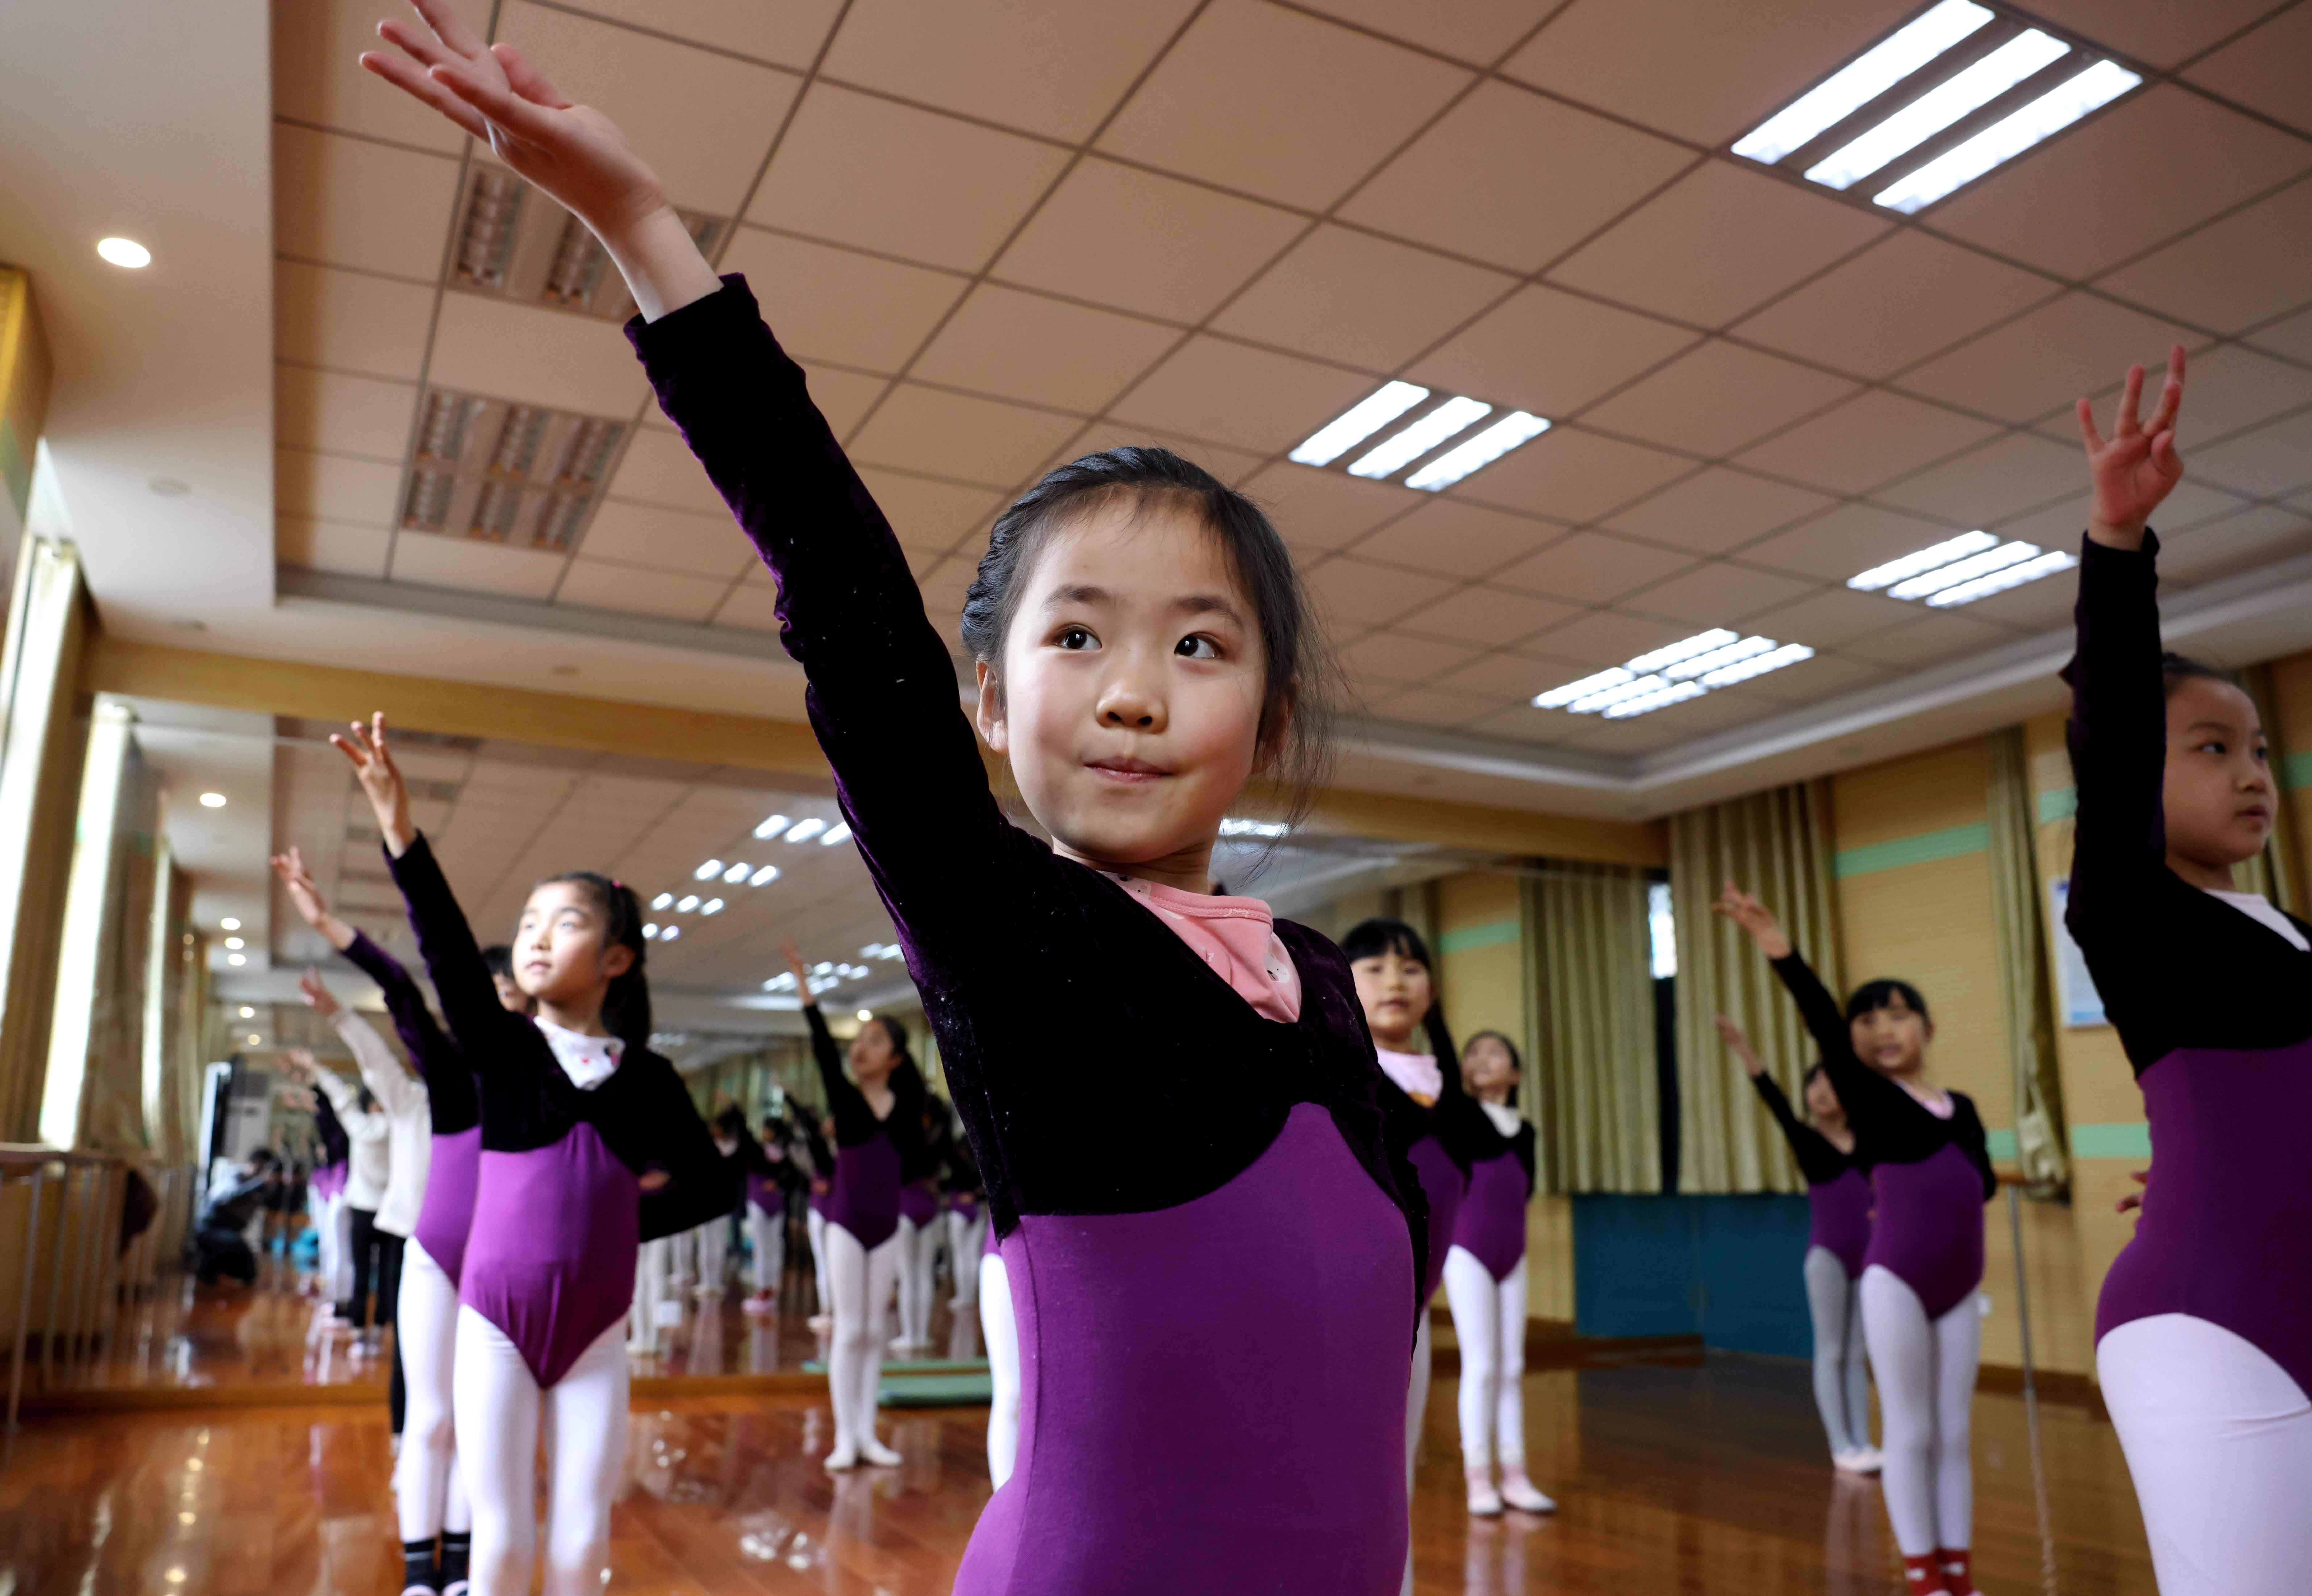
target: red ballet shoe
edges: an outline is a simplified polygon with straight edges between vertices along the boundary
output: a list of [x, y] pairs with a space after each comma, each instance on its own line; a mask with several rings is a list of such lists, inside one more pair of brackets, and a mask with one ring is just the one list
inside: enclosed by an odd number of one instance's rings
[[1938, 1552], [1904, 1558], [1906, 1596], [1951, 1596], [1951, 1588], [1947, 1583], [1942, 1568], [1942, 1554]]
[[1938, 1548], [1934, 1556], [1950, 1596], [1979, 1596], [1971, 1578], [1971, 1552], [1966, 1548]]

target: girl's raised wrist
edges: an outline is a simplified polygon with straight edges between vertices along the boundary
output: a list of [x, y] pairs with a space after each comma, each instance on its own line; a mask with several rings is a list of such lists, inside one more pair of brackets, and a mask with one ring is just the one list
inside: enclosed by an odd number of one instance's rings
[[2141, 548], [2147, 528], [2147, 520], [2141, 518], [2115, 522], [2098, 516], [2090, 518], [2088, 530], [2090, 540], [2105, 545], [2131, 551]]

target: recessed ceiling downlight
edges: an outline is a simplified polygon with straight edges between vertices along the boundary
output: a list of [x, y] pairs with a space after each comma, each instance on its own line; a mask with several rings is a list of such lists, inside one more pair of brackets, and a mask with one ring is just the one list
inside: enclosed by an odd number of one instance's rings
[[121, 237], [108, 237], [99, 240], [95, 248], [101, 258], [113, 265], [129, 269], [137, 269], [148, 266], [153, 258], [150, 250], [135, 240]]

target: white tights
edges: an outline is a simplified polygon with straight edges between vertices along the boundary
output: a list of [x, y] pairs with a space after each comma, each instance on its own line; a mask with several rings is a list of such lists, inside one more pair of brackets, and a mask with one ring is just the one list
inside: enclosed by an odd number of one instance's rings
[[1527, 1263], [1522, 1257], [1505, 1279], [1496, 1282], [1484, 1265], [1458, 1244], [1449, 1250], [1442, 1275], [1459, 1348], [1460, 1366], [1458, 1408], [1465, 1466], [1472, 1470], [1490, 1467], [1496, 1456], [1504, 1469], [1524, 1464], [1524, 1429], [1521, 1386], [1526, 1326]]
[[[1406, 1413], [1407, 1498], [1412, 1496], [1432, 1371], [1432, 1321], [1428, 1303], [1423, 1302], [1413, 1350]], [[1414, 1586], [1413, 1547], [1409, 1540], [1400, 1596], [1412, 1596]]]
[[405, 1542], [429, 1540], [442, 1531], [465, 1531], [472, 1519], [458, 1462], [452, 1412], [454, 1363], [459, 1311], [458, 1288], [414, 1237], [405, 1244], [396, 1333], [407, 1390], [406, 1426], [393, 1478], [400, 1539]]
[[934, 1268], [938, 1243], [943, 1228], [938, 1222], [919, 1227], [909, 1218], [900, 1217], [896, 1235], [898, 1250], [897, 1267], [900, 1344], [912, 1350], [930, 1346], [930, 1323], [934, 1286]]
[[721, 1292], [726, 1285], [729, 1236], [729, 1216], [723, 1215], [698, 1226], [693, 1232], [698, 1270], [698, 1286], [703, 1290]]
[[817, 1313], [831, 1314], [832, 1294], [827, 1261], [826, 1241], [827, 1223], [823, 1214], [817, 1207], [807, 1209], [807, 1237], [812, 1256], [816, 1290]]
[[977, 1266], [982, 1252], [989, 1216], [985, 1208], [968, 1219], [960, 1210], [950, 1208], [945, 1215], [949, 1256], [954, 1288], [950, 1306], [959, 1309], [972, 1307], [976, 1300], [980, 1270]]
[[472, 1307], [461, 1305], [458, 1315], [454, 1385], [456, 1427], [472, 1511], [471, 1581], [473, 1596], [528, 1596], [536, 1551], [537, 1457], [543, 1439], [549, 1467], [543, 1596], [600, 1596], [608, 1564], [610, 1504], [624, 1466], [628, 1422], [628, 1367], [618, 1325], [603, 1331], [554, 1386], [541, 1390], [512, 1340]]
[[784, 1269], [785, 1237], [784, 1213], [771, 1213], [750, 1200], [746, 1209], [750, 1253], [751, 1284], [757, 1292], [775, 1291], [779, 1286]]
[[671, 1238], [661, 1237], [641, 1243], [637, 1253], [635, 1290], [629, 1313], [629, 1349], [640, 1352], [656, 1351], [661, 1304], [669, 1301]]
[[1870, 1434], [1869, 1389], [1859, 1281], [1850, 1280], [1841, 1260], [1826, 1247], [1810, 1247], [1803, 1262], [1803, 1277], [1811, 1320], [1813, 1387], [1818, 1408], [1834, 1456], [1869, 1447]]
[[825, 1229], [825, 1247], [831, 1295], [831, 1331], [828, 1364], [836, 1452], [851, 1451], [874, 1438], [874, 1422], [894, 1280], [899, 1262], [900, 1243], [897, 1234], [868, 1250], [843, 1225], [829, 1223]]
[[987, 1350], [992, 1390], [987, 1443], [991, 1483], [999, 1487], [1010, 1478], [1015, 1466], [1020, 1419], [1021, 1378], [1017, 1326], [1008, 1285], [1008, 1269], [1001, 1254], [992, 1253], [981, 1257], [977, 1275], [979, 1313]]
[[2306, 1498], [2312, 1478], [2312, 1404], [2290, 1375], [2263, 1350], [2228, 1329], [2193, 1316], [2172, 1313], [2136, 1320], [2112, 1330], [2097, 1345], [2100, 1387], [2133, 1477], [2161, 1596], [2274, 1596], [2303, 1591], [2312, 1577], [2312, 1509]]
[[1981, 1316], [1978, 1295], [1972, 1291], [1940, 1317], [1930, 1321], [1914, 1289], [1890, 1270], [1875, 1263], [1865, 1269], [1861, 1286], [1864, 1331], [1881, 1408], [1883, 1467], [1882, 1492], [1898, 1547], [1905, 1557], [1970, 1548], [1972, 1522], [1970, 1419], [1980, 1350]]

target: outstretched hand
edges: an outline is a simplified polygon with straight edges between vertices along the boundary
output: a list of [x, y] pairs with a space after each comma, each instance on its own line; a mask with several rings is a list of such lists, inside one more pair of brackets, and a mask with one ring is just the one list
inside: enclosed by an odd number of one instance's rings
[[407, 787], [387, 746], [385, 720], [380, 711], [366, 728], [360, 722], [352, 723], [349, 734], [333, 734], [328, 741], [346, 756], [370, 802], [390, 854], [398, 859], [415, 841], [415, 830], [410, 819]]
[[1749, 935], [1770, 960], [1784, 957], [1791, 951], [1791, 944], [1773, 913], [1755, 896], [1728, 881], [1712, 906], [1715, 911], [1723, 915]]
[[810, 990], [809, 971], [795, 943], [790, 940], [782, 944], [781, 950], [796, 983], [797, 996], [806, 1006], [814, 999]]
[[2158, 409], [2148, 423], [2138, 421], [2145, 373], [2141, 364], [2129, 369], [2110, 438], [2103, 437], [2095, 424], [2092, 402], [2083, 397], [2075, 403], [2092, 479], [2090, 535], [2096, 542], [2124, 548], [2139, 548], [2147, 519], [2181, 479], [2184, 466], [2175, 449], [2175, 430], [2185, 383], [2185, 356], [2182, 344], [2172, 345]]
[[305, 1002], [325, 1019], [332, 1017], [340, 1011], [341, 1007], [321, 981], [316, 970], [309, 967], [299, 978], [299, 990]]
[[1754, 1078], [1764, 1073], [1764, 1065], [1740, 1026], [1722, 1013], [1713, 1016], [1713, 1023], [1723, 1042], [1741, 1062], [1747, 1073]]
[[301, 850], [293, 845], [285, 854], [272, 857], [270, 864], [302, 919], [341, 953], [351, 945], [355, 934], [352, 926], [330, 913], [328, 905], [302, 860]]

